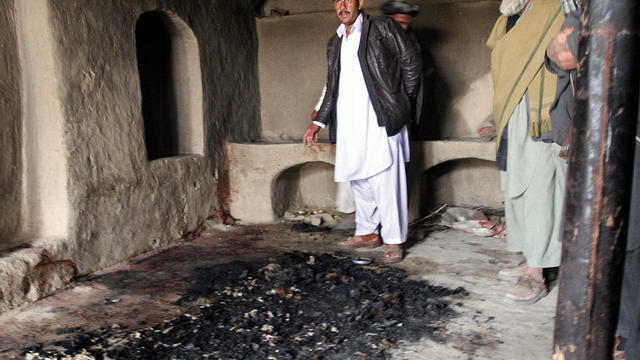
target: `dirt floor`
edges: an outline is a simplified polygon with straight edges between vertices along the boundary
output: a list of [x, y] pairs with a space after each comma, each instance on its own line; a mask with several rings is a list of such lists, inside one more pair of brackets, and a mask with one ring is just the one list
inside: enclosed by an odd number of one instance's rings
[[[194, 268], [238, 260], [261, 259], [288, 251], [298, 250], [320, 254], [337, 252], [336, 243], [350, 234], [348, 230], [336, 230], [329, 232], [300, 232], [283, 223], [269, 226], [220, 226], [204, 232], [200, 236], [137, 258], [119, 266], [80, 279], [62, 291], [28, 306], [0, 315], [0, 359], [24, 358], [23, 349], [41, 344], [54, 350], [50, 343], [72, 339], [73, 333], [95, 331], [109, 327], [134, 331], [173, 319], [188, 311], [178, 301], [195, 281]], [[469, 296], [457, 296], [448, 300], [457, 314], [442, 325], [438, 341], [426, 337], [417, 341], [400, 341], [386, 353], [386, 357], [396, 359], [512, 359], [529, 360], [550, 359], [557, 291], [554, 286], [548, 296], [532, 306], [516, 306], [505, 303], [502, 298], [511, 284], [496, 278], [496, 273], [504, 267], [517, 264], [521, 259], [519, 255], [506, 253], [504, 239], [493, 237], [480, 237], [457, 231], [434, 231], [409, 242], [405, 260], [397, 266], [407, 271], [409, 277], [453, 289], [463, 286]], [[354, 252], [354, 256], [373, 257], [375, 266], [386, 266], [374, 261], [382, 256], [382, 248]]]

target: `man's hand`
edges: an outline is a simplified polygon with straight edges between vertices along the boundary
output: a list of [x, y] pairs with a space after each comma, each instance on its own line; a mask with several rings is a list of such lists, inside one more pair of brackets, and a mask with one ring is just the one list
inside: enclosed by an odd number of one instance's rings
[[311, 123], [304, 133], [303, 138], [303, 143], [310, 146], [314, 145], [317, 141], [317, 134], [320, 128], [318, 125]]
[[552, 61], [562, 69], [567, 71], [575, 69], [577, 66], [577, 62], [567, 45], [567, 38], [573, 32], [573, 27], [567, 27], [552, 39], [547, 48], [547, 55], [551, 61]]

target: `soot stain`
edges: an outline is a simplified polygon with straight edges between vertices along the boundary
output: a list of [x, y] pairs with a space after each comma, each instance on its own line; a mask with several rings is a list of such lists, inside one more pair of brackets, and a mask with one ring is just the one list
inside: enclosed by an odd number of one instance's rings
[[141, 329], [126, 328], [115, 325], [88, 334], [75, 327], [60, 331], [71, 336], [66, 340], [24, 349], [23, 354], [35, 359], [50, 358], [59, 359], [80, 354], [97, 359], [349, 359], [385, 359], [389, 357], [389, 349], [396, 348], [404, 342], [416, 341], [426, 337], [438, 342], [446, 342], [445, 323], [457, 313], [449, 306], [449, 300], [469, 295], [463, 288], [449, 289], [418, 280], [409, 280], [405, 271], [394, 267], [362, 266], [353, 264], [346, 254], [313, 254], [302, 252], [291, 252], [260, 261], [237, 261], [195, 269], [195, 282], [176, 303], [185, 309], [184, 315]]

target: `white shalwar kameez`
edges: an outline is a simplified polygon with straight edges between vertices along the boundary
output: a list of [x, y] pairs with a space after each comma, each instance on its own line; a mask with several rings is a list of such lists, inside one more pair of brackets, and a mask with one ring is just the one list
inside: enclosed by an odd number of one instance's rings
[[[351, 188], [350, 182], [337, 182], [336, 191], [336, 210], [345, 213], [351, 213], [355, 212], [355, 208], [353, 192]], [[314, 109], [316, 112], [319, 111], [324, 99], [326, 92], [326, 84], [322, 90], [322, 94], [319, 99]]]
[[350, 181], [354, 195], [356, 210], [356, 228], [355, 235], [364, 235], [376, 232], [379, 225], [381, 238], [388, 244], [399, 244], [405, 242], [408, 224], [405, 162], [409, 160], [409, 144], [406, 126], [396, 135], [388, 137], [385, 127], [378, 126], [377, 117], [369, 96], [358, 57], [358, 51], [362, 28], [362, 14], [352, 26], [349, 36], [346, 36], [346, 28], [343, 23], [337, 30], [338, 36], [342, 38], [340, 58], [340, 72], [337, 105], [337, 139], [335, 167], [335, 182]]

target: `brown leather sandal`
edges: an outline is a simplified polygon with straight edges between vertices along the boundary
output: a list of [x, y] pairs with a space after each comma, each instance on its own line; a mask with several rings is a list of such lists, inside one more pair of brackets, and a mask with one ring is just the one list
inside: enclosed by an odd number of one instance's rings
[[365, 248], [374, 248], [378, 247], [382, 245], [380, 238], [377, 234], [373, 233], [365, 235], [350, 237], [345, 241], [337, 244], [339, 246], [346, 249]]
[[402, 248], [400, 247], [396, 249], [391, 249], [387, 247], [384, 254], [383, 259], [382, 257], [382, 262], [387, 263], [398, 263], [402, 261], [404, 253]]

